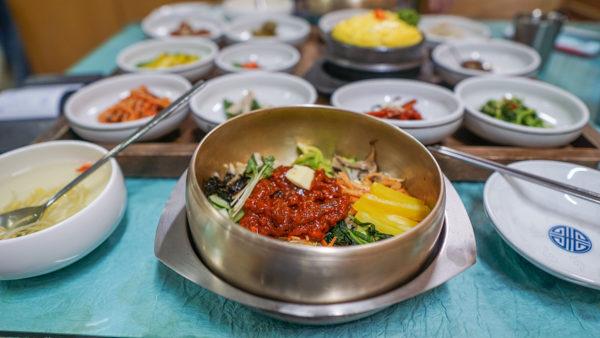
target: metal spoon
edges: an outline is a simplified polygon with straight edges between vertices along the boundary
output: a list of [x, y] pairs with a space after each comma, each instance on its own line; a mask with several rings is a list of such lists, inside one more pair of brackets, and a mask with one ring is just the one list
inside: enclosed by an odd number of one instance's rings
[[429, 146], [428, 149], [437, 153], [441, 154], [481, 167], [499, 172], [503, 174], [511, 175], [529, 182], [543, 186], [547, 188], [565, 193], [595, 203], [600, 204], [600, 193], [595, 192], [584, 189], [550, 179], [506, 166], [499, 163], [475, 156], [446, 147], [442, 146]]
[[454, 45], [450, 44], [449, 48], [453, 57], [457, 63], [457, 64], [466, 69], [473, 69], [488, 72], [492, 72], [492, 67], [490, 63], [486, 61], [481, 59], [481, 55], [477, 52], [472, 53], [469, 59], [464, 59], [460, 54], [460, 53]]
[[186, 104], [187, 104], [192, 95], [205, 86], [205, 81], [200, 81], [189, 90], [171, 104], [156, 115], [146, 124], [138, 129], [134, 134], [113, 148], [97, 161], [88, 169], [79, 175], [41, 205], [23, 208], [0, 214], [0, 226], [6, 231], [13, 231], [18, 228], [24, 227], [30, 225], [35, 222], [42, 216], [46, 209], [88, 176], [94, 172], [110, 159], [115, 156], [150, 130], [159, 123], [171, 115]]

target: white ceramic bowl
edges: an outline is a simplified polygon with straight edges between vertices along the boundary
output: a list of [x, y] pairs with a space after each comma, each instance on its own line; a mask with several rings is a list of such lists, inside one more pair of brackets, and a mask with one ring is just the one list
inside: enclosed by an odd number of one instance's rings
[[318, 22], [319, 33], [323, 39], [336, 25], [336, 24], [344, 20], [352, 17], [369, 11], [369, 9], [355, 8], [348, 8], [350, 9], [345, 9], [333, 11], [321, 16]]
[[360, 113], [365, 113], [373, 109], [377, 105], [391, 102], [399, 96], [404, 101], [417, 98], [416, 109], [423, 115], [423, 120], [415, 120], [409, 121], [385, 119], [385, 121], [406, 131], [423, 143], [428, 144], [439, 142], [456, 131], [461, 125], [464, 109], [463, 105], [450, 90], [439, 86], [412, 80], [379, 79], [358, 81], [341, 87], [334, 92], [331, 98], [331, 102], [333, 106]]
[[[222, 21], [216, 18], [212, 17], [209, 11], [197, 10], [199, 11], [189, 11], [185, 12], [179, 11], [159, 11], [144, 18], [141, 25], [143, 31], [148, 37], [157, 39], [170, 38], [181, 38], [185, 36], [171, 36], [171, 32], [176, 31], [182, 22], [186, 22], [195, 29], [205, 29], [211, 32], [208, 36], [202, 36], [208, 38], [218, 43], [222, 35]], [[189, 37], [196, 37], [194, 36], [186, 36]]]
[[269, 107], [298, 105], [316, 103], [317, 93], [313, 86], [305, 80], [299, 77], [283, 73], [274, 73], [258, 71], [229, 74], [208, 81], [206, 87], [191, 98], [190, 103], [194, 119], [202, 130], [207, 131], [226, 121], [223, 106], [223, 100], [227, 99], [234, 102], [239, 101], [247, 90], [252, 90], [260, 104]]
[[[531, 76], [538, 68], [540, 64], [540, 56], [536, 50], [528, 46], [515, 42], [497, 39], [490, 40], [476, 40], [453, 42], [437, 46], [433, 51], [432, 55], [432, 59], [436, 69], [441, 78], [446, 82], [453, 85], [466, 78], [475, 76], [492, 75], [515, 76]], [[457, 56], [460, 60], [466, 60], [477, 56], [491, 64], [492, 68], [491, 72], [462, 68], [457, 60]], [[455, 46], [456, 57], [453, 55], [452, 46]]]
[[263, 0], [264, 7], [257, 7], [255, 0], [225, 0], [223, 3], [223, 11], [226, 18], [231, 19], [246, 16], [251, 16], [260, 17], [266, 15], [291, 15], [294, 9], [294, 2], [291, 0]]
[[[487, 76], [467, 79], [458, 84], [455, 89], [455, 93], [463, 103], [466, 109], [465, 120], [466, 127], [474, 133], [490, 141], [500, 144], [527, 147], [556, 147], [568, 144], [580, 135], [583, 127], [589, 122], [589, 111], [585, 104], [577, 97], [555, 86], [540, 81], [523, 78]], [[480, 108], [490, 99], [502, 99], [506, 94], [523, 99], [525, 105], [536, 110], [539, 116], [552, 127], [544, 128], [529, 127], [518, 125], [497, 119], [480, 112]]]
[[[46, 229], [24, 236], [0, 241], [0, 280], [27, 278], [51, 272], [66, 266], [82, 258], [102, 243], [116, 228], [123, 216], [126, 208], [126, 193], [123, 176], [116, 160], [112, 159], [104, 167], [99, 169], [103, 173], [95, 173], [85, 180], [94, 180], [98, 174], [107, 175], [107, 179], [100, 193], [91, 203], [69, 218]], [[6, 182], [16, 176], [22, 174], [31, 168], [64, 161], [79, 163], [96, 160], [107, 152], [104, 148], [90, 143], [79, 141], [52, 141], [28, 146], [0, 155], [0, 180]], [[56, 187], [58, 179], [47, 179], [44, 184], [27, 187], [26, 197], [36, 187], [50, 189]], [[19, 193], [7, 187], [4, 183], [0, 188], [2, 192], [0, 200], [5, 200], [8, 194], [5, 189]], [[96, 187], [102, 187], [99, 183]]]
[[[486, 39], [491, 37], [491, 31], [489, 27], [483, 23], [460, 16], [446, 15], [423, 15], [420, 20], [418, 26], [424, 33], [428, 43], [433, 46], [443, 43], [454, 41], [481, 39]], [[443, 32], [441, 35], [439, 31]]]
[[[201, 38], [179, 38], [175, 39], [160, 40], [156, 39], [142, 41], [129, 46], [120, 52], [117, 57], [117, 64], [120, 69], [126, 72], [139, 73], [171, 73], [183, 76], [191, 81], [195, 81], [207, 75], [212, 69], [214, 60], [219, 50], [217, 45], [209, 39]], [[191, 54], [200, 56], [200, 59], [192, 63], [158, 70], [138, 68], [139, 63], [148, 61], [153, 59], [162, 53], [175, 53], [177, 52]]]
[[[484, 204], [487, 212], [501, 237], [516, 251], [533, 264], [556, 277], [591, 288], [600, 289], [600, 271], [598, 264], [600, 253], [597, 246], [600, 245], [600, 205], [525, 181], [495, 173], [486, 182], [484, 192]], [[523, 161], [510, 164], [513, 168], [532, 173], [592, 191], [600, 193], [600, 171], [565, 162], [549, 161]]]
[[[228, 25], [225, 31], [225, 36], [228, 43], [236, 43], [250, 41], [275, 42], [282, 42], [297, 46], [301, 45], [307, 38], [310, 32], [310, 26], [308, 22], [302, 18], [286, 15], [261, 15], [259, 16], [246, 16], [235, 19]], [[254, 37], [252, 31], [261, 27], [265, 21], [273, 21], [277, 23], [276, 36], [270, 37]]]
[[173, 15], [172, 14], [187, 16], [186, 15], [202, 14], [213, 18], [222, 22], [225, 20], [222, 6], [220, 4], [216, 5], [212, 5], [208, 3], [199, 1], [191, 1], [187, 2], [183, 2], [173, 3], [161, 6], [153, 10], [146, 18], [153, 16]]
[[289, 45], [281, 43], [261, 42], [249, 42], [232, 45], [221, 50], [215, 61], [218, 68], [225, 73], [237, 72], [254, 71], [251, 69], [246, 69], [235, 66], [235, 63], [242, 63], [251, 61], [259, 63], [260, 70], [276, 72], [292, 72], [294, 68], [300, 60], [300, 54], [297, 49]]
[[[191, 84], [181, 76], [170, 74], [125, 74], [104, 79], [93, 83], [79, 90], [68, 99], [64, 108], [64, 114], [71, 128], [80, 136], [85, 139], [97, 142], [110, 143], [119, 143], [125, 139], [150, 120], [150, 117], [128, 122], [114, 123], [102, 123], [98, 121], [98, 115], [106, 109], [129, 95], [130, 90], [144, 85], [154, 94], [160, 97], [168, 97], [172, 102], [191, 88]], [[140, 139], [143, 140], [152, 140], [163, 136], [174, 130], [186, 117], [189, 111], [189, 107], [184, 107], [160, 123]]]

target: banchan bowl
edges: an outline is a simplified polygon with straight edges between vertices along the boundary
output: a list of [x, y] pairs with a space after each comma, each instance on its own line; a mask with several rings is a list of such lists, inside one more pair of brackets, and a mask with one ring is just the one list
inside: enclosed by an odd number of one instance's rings
[[[512, 41], [497, 39], [491, 39], [489, 40], [466, 40], [446, 43], [436, 46], [432, 53], [432, 58], [435, 68], [442, 80], [449, 84], [454, 85], [460, 81], [471, 77], [492, 75], [503, 76], [521, 76], [525, 77], [532, 76], [537, 70], [540, 65], [541, 60], [538, 52], [534, 49], [526, 45]], [[460, 64], [460, 60], [479, 59], [489, 63], [492, 68], [490, 72], [463, 68]]]
[[[117, 227], [124, 214], [126, 207], [126, 192], [123, 175], [115, 159], [110, 161], [81, 183], [91, 188], [100, 190], [99, 195], [86, 206], [70, 217], [52, 226], [34, 233], [15, 238], [0, 240], [0, 280], [18, 279], [36, 276], [54, 271], [76, 262], [100, 245]], [[53, 141], [28, 146], [0, 155], [0, 208], [4, 207], [13, 194], [25, 199], [36, 187], [50, 189], [68, 183], [69, 180], [61, 175], [64, 171], [57, 172], [48, 171], [35, 182], [21, 180], [10, 185], [10, 181], [32, 169], [63, 162], [73, 163], [75, 165], [89, 161], [94, 161], [106, 154], [107, 150], [95, 144], [79, 141]]]
[[382, 120], [404, 130], [426, 145], [439, 142], [456, 131], [462, 123], [464, 107], [460, 100], [449, 90], [440, 86], [413, 80], [393, 79], [375, 79], [358, 81], [345, 85], [337, 89], [331, 97], [331, 104], [336, 107], [353, 111], [363, 114], [373, 110], [374, 106], [390, 103], [399, 98], [403, 103], [413, 99], [418, 100], [414, 107], [422, 114], [423, 120], [407, 120], [385, 119]]
[[[141, 26], [143, 31], [148, 37], [156, 39], [190, 37], [203, 37], [208, 38], [217, 43], [221, 40], [223, 23], [219, 19], [215, 18], [205, 11], [192, 11], [184, 13], [173, 11], [160, 11], [152, 14], [143, 19]], [[183, 22], [188, 23], [194, 30], [203, 29], [208, 31], [207, 35], [199, 36], [190, 35], [178, 36], [174, 36], [170, 34], [177, 30]]]
[[[180, 75], [191, 81], [195, 81], [206, 76], [212, 70], [214, 61], [218, 53], [219, 48], [214, 42], [208, 39], [199, 37], [182, 37], [175, 39], [153, 39], [141, 41], [131, 45], [122, 50], [117, 56], [116, 62], [120, 69], [126, 72], [133, 73], [170, 73]], [[140, 63], [149, 61], [159, 56], [162, 53], [184, 53], [199, 56], [199, 59], [191, 63], [163, 69], [146, 69], [138, 67]]]
[[[466, 79], [458, 84], [455, 88], [455, 94], [465, 106], [465, 115], [464, 120], [466, 128], [480, 137], [499, 144], [526, 147], [556, 147], [566, 145], [578, 138], [585, 126], [589, 121], [590, 114], [586, 105], [576, 96], [560, 88], [541, 81], [516, 77], [485, 76]], [[550, 127], [544, 128], [538, 128], [519, 125], [497, 119], [480, 111], [481, 107], [490, 99], [498, 100], [506, 96], [510, 96], [522, 99], [525, 105], [537, 111], [538, 115]]]
[[[95, 82], [79, 90], [74, 94], [70, 96], [65, 105], [64, 112], [69, 125], [80, 137], [95, 142], [118, 143], [124, 140], [149, 121], [151, 117], [142, 118], [138, 120], [114, 123], [102, 123], [98, 121], [98, 116], [105, 110], [129, 95], [130, 91], [141, 86], [146, 86], [151, 93], [160, 97], [166, 97], [173, 102], [191, 88], [191, 84], [183, 77], [173, 74], [124, 74], [111, 77]], [[181, 108], [156, 126], [141, 138], [142, 142], [159, 138], [175, 130], [188, 115], [189, 107]]]
[[[325, 106], [291, 106], [265, 109], [231, 119], [210, 132], [198, 146], [191, 160], [186, 189], [186, 207], [193, 241], [202, 259], [212, 271], [231, 284], [255, 294], [281, 300], [299, 303], [334, 303], [360, 299], [387, 291], [408, 281], [425, 266], [427, 259], [432, 255], [443, 224], [445, 203], [445, 192], [440, 168], [426, 148], [410, 135], [384, 122], [368, 116]], [[302, 142], [317, 146], [329, 157], [335, 153], [360, 157], [366, 157], [370, 149], [369, 141], [375, 141], [377, 161], [382, 171], [405, 178], [405, 187], [410, 193], [425, 200], [433, 209], [421, 223], [402, 235], [373, 244], [341, 248], [298, 245], [256, 234], [232, 222], [213, 208], [201, 190], [201, 184], [215, 172], [222, 172], [224, 163], [244, 161], [254, 152], [273, 155], [282, 163], [291, 163], [296, 156], [296, 142]]]
[[[263, 15], [244, 16], [238, 17], [230, 22], [225, 29], [225, 34], [226, 42], [230, 44], [245, 42], [277, 42], [286, 43], [298, 47], [307, 39], [310, 32], [310, 24], [305, 19], [291, 15], [275, 14], [261, 14]], [[260, 28], [267, 21], [276, 22], [276, 36], [254, 36], [253, 31]]]
[[480, 39], [489, 39], [491, 36], [491, 30], [487, 25], [477, 21], [469, 19], [465, 17], [450, 15], [423, 15], [419, 21], [418, 27], [424, 32], [428, 43], [432, 47], [447, 42]]
[[291, 73], [300, 60], [300, 52], [292, 46], [287, 44], [274, 42], [249, 42], [245, 43], [239, 43], [225, 48], [221, 50], [215, 61], [216, 66], [224, 73], [230, 73], [254, 71], [258, 69], [240, 67], [240, 64], [248, 62], [254, 62], [258, 64], [260, 70], [275, 72], [284, 72]]
[[195, 94], [190, 100], [190, 106], [193, 112], [192, 117], [201, 129], [206, 132], [227, 120], [224, 111], [223, 100], [227, 99], [237, 103], [250, 89], [255, 93], [257, 101], [261, 104], [270, 107], [285, 106], [316, 103], [317, 93], [314, 87], [304, 79], [290, 74], [260, 71], [250, 71], [252, 72], [234, 73], [220, 76], [207, 82], [206, 87], [201, 91]]

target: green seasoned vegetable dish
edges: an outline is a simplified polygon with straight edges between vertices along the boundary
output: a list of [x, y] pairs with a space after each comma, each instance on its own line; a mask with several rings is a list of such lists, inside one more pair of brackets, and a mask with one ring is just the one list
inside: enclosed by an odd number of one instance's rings
[[525, 126], [543, 128], [548, 127], [541, 118], [540, 118], [535, 110], [524, 105], [522, 100], [518, 98], [503, 98], [499, 100], [490, 100], [486, 102], [487, 103], [480, 108], [481, 112], [498, 119], [512, 123]]

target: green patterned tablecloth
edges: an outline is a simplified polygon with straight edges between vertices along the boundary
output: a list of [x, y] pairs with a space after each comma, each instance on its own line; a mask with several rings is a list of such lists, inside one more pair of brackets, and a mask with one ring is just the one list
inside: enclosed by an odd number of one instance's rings
[[[153, 253], [154, 234], [160, 213], [175, 183], [175, 179], [148, 179], [128, 178], [127, 183], [129, 205], [125, 217], [116, 231], [104, 244], [80, 261], [64, 269], [44, 276], [18, 281], [0, 282], [0, 330], [117, 336], [249, 336], [258, 337], [287, 335], [294, 336], [365, 336], [402, 335], [414, 337], [455, 336], [477, 337], [494, 336], [586, 337], [600, 334], [600, 292], [571, 284], [553, 277], [530, 264], [504, 243], [494, 230], [483, 209], [482, 198], [483, 184], [460, 182], [454, 184], [468, 210], [474, 227], [478, 250], [478, 263], [451, 281], [425, 294], [392, 307], [370, 317], [352, 323], [323, 327], [293, 325], [268, 318], [245, 307], [208, 292], [167, 269], [156, 260]], [[554, 53], [542, 78], [579, 95], [594, 112], [598, 111], [600, 96], [600, 58], [587, 59]], [[71, 73], [101, 72], [109, 74], [114, 67], [114, 58], [120, 49], [144, 37], [138, 25], [130, 25], [71, 69]], [[504, 24], [489, 23], [497, 36]]]

